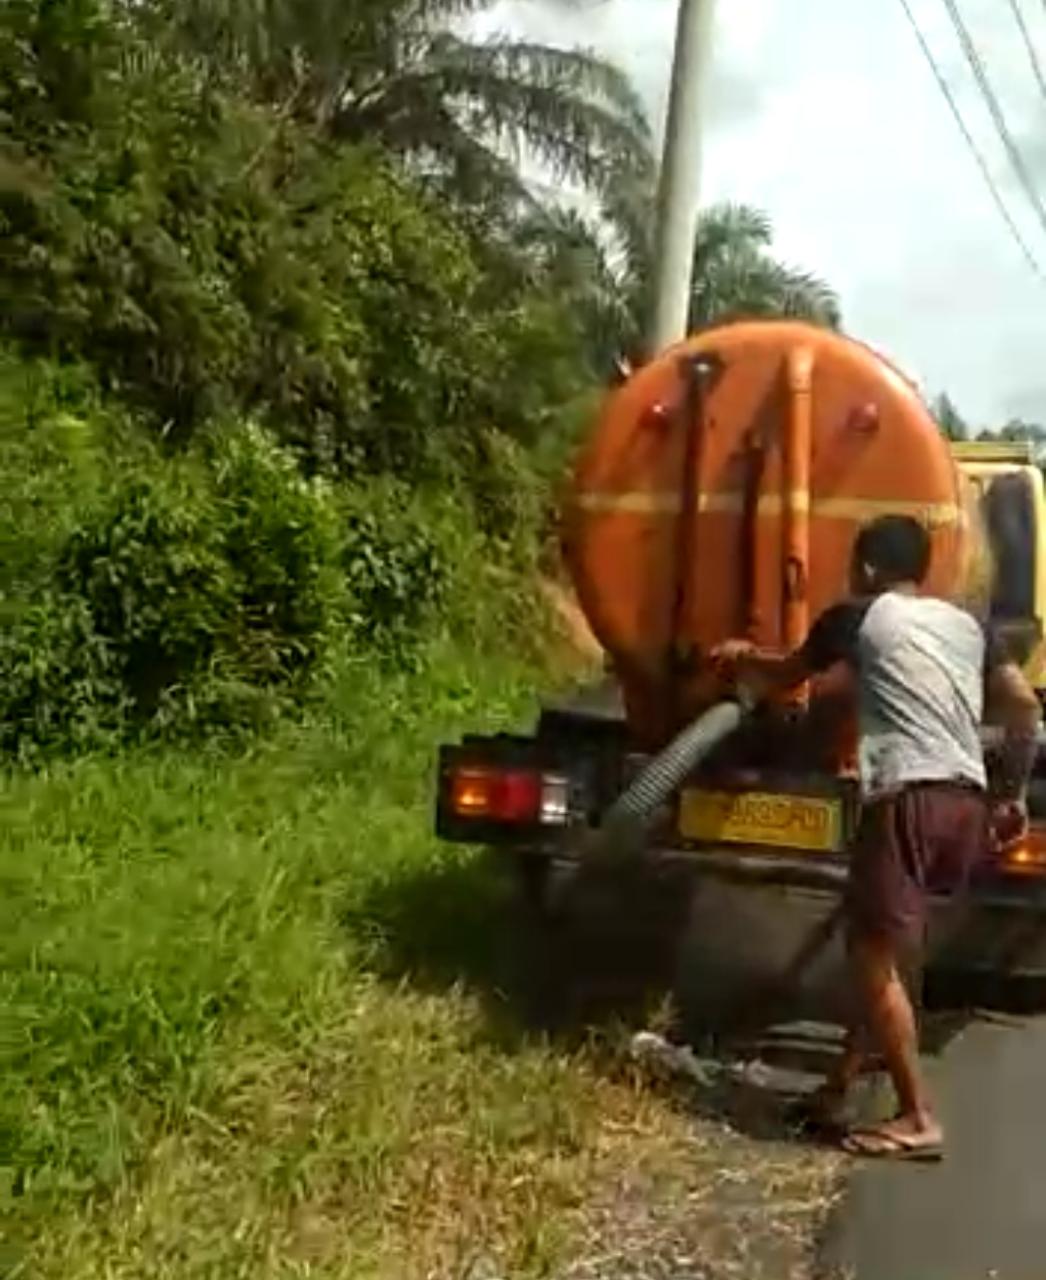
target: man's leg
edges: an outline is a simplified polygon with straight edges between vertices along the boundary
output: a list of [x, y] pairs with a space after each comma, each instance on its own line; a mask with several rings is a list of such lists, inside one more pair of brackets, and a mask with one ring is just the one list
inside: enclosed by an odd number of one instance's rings
[[842, 1052], [830, 1071], [823, 1087], [823, 1093], [845, 1098], [862, 1073], [867, 1057], [867, 1035], [864, 1025], [858, 1017], [854, 1017], [846, 1030]]
[[859, 1007], [854, 1000], [855, 1006], [848, 1021], [842, 1051], [829, 1071], [824, 1082], [803, 1104], [803, 1113], [808, 1123], [818, 1128], [834, 1129], [843, 1127], [850, 1090], [862, 1073], [867, 1057], [867, 1033]]
[[917, 1025], [911, 1002], [898, 968], [895, 947], [886, 936], [858, 935], [852, 941], [852, 956], [858, 988], [868, 1028], [884, 1059], [898, 1098], [898, 1116], [887, 1124], [853, 1135], [852, 1145], [859, 1150], [874, 1154], [889, 1152], [899, 1144], [918, 1148], [939, 1146], [943, 1136], [941, 1128], [933, 1113], [920, 1068]]

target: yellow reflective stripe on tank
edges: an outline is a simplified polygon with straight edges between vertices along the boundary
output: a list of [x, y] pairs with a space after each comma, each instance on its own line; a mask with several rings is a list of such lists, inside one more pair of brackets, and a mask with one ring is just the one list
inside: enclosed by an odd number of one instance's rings
[[[930, 504], [904, 500], [824, 497], [811, 501], [808, 493], [795, 494], [795, 506], [821, 518], [847, 520], [862, 523], [883, 515], [909, 515], [934, 528], [966, 523], [965, 511], [957, 504], [945, 503]], [[615, 493], [592, 491], [577, 495], [574, 506], [589, 514], [630, 514], [678, 516], [682, 509], [682, 501], [678, 492], [636, 491]], [[697, 500], [698, 513], [742, 514], [746, 496], [740, 491], [702, 493]], [[781, 494], [764, 494], [759, 497], [758, 512], [759, 516], [779, 516], [784, 508], [784, 500]]]
[[823, 518], [847, 519], [862, 523], [883, 515], [907, 515], [919, 520], [932, 529], [966, 524], [966, 513], [958, 504], [942, 503], [931, 504], [880, 499], [863, 499], [827, 498], [815, 500], [812, 513]]
[[638, 491], [617, 493], [592, 491], [575, 496], [574, 505], [579, 509], [592, 514], [634, 514], [679, 515], [682, 509], [682, 498], [675, 492]]

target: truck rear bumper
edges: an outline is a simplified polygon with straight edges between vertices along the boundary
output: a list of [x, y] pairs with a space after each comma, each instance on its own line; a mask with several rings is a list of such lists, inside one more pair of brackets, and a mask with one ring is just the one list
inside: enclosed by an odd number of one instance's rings
[[[654, 846], [643, 855], [643, 863], [653, 876], [668, 874], [688, 900], [679, 933], [679, 981], [695, 993], [716, 993], [717, 1005], [744, 991], [769, 989], [796, 966], [800, 971], [794, 984], [795, 1017], [845, 1016], [839, 995], [847, 990], [844, 934], [839, 909], [847, 872], [845, 858], [786, 856], [734, 849], [685, 850]], [[927, 1003], [950, 1007], [979, 1007], [1018, 1012], [1046, 1011], [1046, 879], [1000, 876], [978, 882], [962, 900], [933, 897], [930, 904], [928, 942], [924, 959], [924, 987]]]

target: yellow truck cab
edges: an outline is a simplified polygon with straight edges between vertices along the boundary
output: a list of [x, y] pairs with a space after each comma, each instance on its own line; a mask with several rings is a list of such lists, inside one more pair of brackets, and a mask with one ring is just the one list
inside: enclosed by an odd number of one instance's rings
[[1046, 615], [1046, 492], [1041, 469], [1036, 464], [1033, 448], [1029, 444], [989, 441], [955, 443], [952, 450], [961, 473], [978, 495], [981, 516], [987, 532], [993, 559], [994, 580], [991, 601], [991, 617], [1009, 637], [1015, 653], [1023, 661], [1029, 678], [1040, 693], [1046, 696], [1046, 647], [1043, 643]]

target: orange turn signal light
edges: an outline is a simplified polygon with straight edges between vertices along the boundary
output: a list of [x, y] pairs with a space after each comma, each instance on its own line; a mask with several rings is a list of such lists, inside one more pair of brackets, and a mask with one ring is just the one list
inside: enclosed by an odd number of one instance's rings
[[1025, 840], [1003, 853], [1003, 863], [1008, 871], [1023, 874], [1046, 874], [1046, 846], [1036, 840]]
[[492, 793], [491, 779], [488, 771], [478, 770], [459, 770], [454, 775], [451, 790], [451, 806], [455, 814], [464, 817], [484, 816], [490, 812]]
[[451, 808], [458, 817], [476, 819], [485, 818], [503, 822], [524, 822], [536, 820], [540, 814], [542, 806], [542, 778], [540, 774], [529, 770], [474, 767], [458, 769], [454, 773], [451, 786]]

